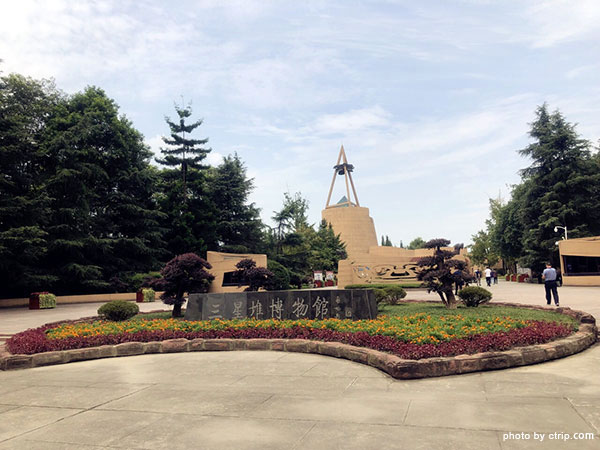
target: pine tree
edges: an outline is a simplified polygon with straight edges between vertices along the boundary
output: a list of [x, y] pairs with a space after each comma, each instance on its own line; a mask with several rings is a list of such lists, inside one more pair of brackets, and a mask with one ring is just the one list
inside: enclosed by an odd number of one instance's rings
[[43, 289], [48, 289], [54, 278], [44, 273], [40, 266], [47, 249], [46, 223], [50, 212], [50, 200], [43, 187], [45, 158], [41, 144], [44, 128], [55, 107], [62, 99], [62, 94], [57, 90], [52, 82], [45, 80], [35, 80], [15, 74], [0, 77], [0, 280], [0, 297], [26, 296], [31, 292]]
[[309, 263], [311, 270], [337, 270], [339, 260], [347, 258], [346, 248], [345, 244], [341, 241], [340, 234], [336, 235], [331, 225], [324, 220], [322, 220], [316, 233], [311, 227], [312, 232], [309, 239], [310, 251], [310, 256]]
[[161, 159], [156, 159], [157, 162], [168, 167], [180, 167], [184, 192], [186, 189], [189, 168], [198, 170], [208, 168], [201, 163], [212, 149], [201, 147], [208, 142], [208, 138], [202, 139], [193, 139], [188, 136], [203, 123], [202, 119], [190, 124], [186, 124], [186, 119], [190, 118], [192, 114], [191, 104], [184, 108], [175, 105], [175, 109], [179, 118], [179, 122], [173, 122], [169, 117], [165, 117], [165, 120], [169, 126], [171, 132], [170, 137], [163, 137], [163, 142], [170, 147], [161, 148], [161, 153], [165, 156]]
[[126, 272], [147, 271], [157, 264], [157, 253], [161, 245], [156, 209], [152, 196], [155, 189], [155, 175], [148, 163], [150, 152], [143, 142], [141, 134], [135, 130], [126, 118], [118, 116], [118, 107], [101, 89], [90, 87], [83, 92], [76, 94], [57, 107], [53, 118], [46, 128], [44, 140], [48, 159], [46, 167], [48, 173], [47, 188], [51, 199], [52, 214], [48, 228], [49, 237], [48, 268], [59, 280], [55, 287], [57, 293], [85, 293], [111, 290], [110, 280]]
[[567, 122], [559, 111], [549, 114], [546, 103], [536, 110], [536, 119], [531, 125], [530, 136], [535, 140], [519, 153], [532, 159], [532, 165], [521, 171], [524, 187], [520, 216], [523, 233], [523, 254], [521, 260], [522, 264], [539, 271], [546, 260], [558, 263], [555, 242], [559, 238], [554, 231], [555, 225], [567, 226], [572, 237], [580, 237], [600, 234], [600, 174], [590, 151], [590, 143], [578, 136], [574, 125]]
[[193, 114], [190, 105], [184, 108], [174, 105], [179, 119], [176, 123], [165, 117], [171, 133], [169, 138], [164, 137], [163, 141], [170, 147], [160, 148], [164, 158], [156, 158], [157, 162], [168, 167], [161, 172], [159, 203], [161, 211], [166, 215], [162, 225], [166, 230], [165, 239], [170, 256], [191, 252], [202, 254], [208, 249], [218, 249], [217, 237], [215, 229], [216, 223], [215, 208], [211, 198], [208, 180], [208, 166], [201, 164], [211, 149], [202, 147], [208, 142], [208, 138], [202, 139], [192, 139], [189, 135], [202, 124], [202, 119], [187, 125], [186, 120]]
[[252, 203], [248, 203], [248, 197], [253, 188], [253, 179], [247, 178], [245, 166], [236, 153], [234, 156], [227, 156], [219, 166], [211, 170], [209, 179], [211, 199], [216, 211], [216, 232], [220, 250], [238, 253], [257, 252], [262, 246], [263, 235], [262, 230], [263, 226], [259, 216], [260, 210]]

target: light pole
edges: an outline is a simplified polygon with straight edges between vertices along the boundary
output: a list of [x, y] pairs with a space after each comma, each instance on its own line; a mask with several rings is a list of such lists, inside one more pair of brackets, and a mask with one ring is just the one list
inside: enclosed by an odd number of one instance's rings
[[567, 230], [567, 226], [555, 226], [554, 228], [554, 232], [558, 232], [558, 229], [563, 229], [564, 231], [564, 239], [567, 240], [568, 238]]

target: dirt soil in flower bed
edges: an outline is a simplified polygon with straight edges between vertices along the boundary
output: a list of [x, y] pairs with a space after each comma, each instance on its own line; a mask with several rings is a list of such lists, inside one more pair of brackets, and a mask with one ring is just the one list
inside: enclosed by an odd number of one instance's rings
[[334, 319], [322, 320], [281, 321], [273, 320], [236, 320], [188, 321], [175, 319], [138, 317], [124, 322], [106, 322], [100, 321], [76, 322], [48, 325], [18, 333], [7, 341], [7, 350], [14, 354], [31, 354], [52, 351], [91, 347], [128, 342], [150, 342], [176, 338], [203, 339], [227, 338], [231, 339], [266, 338], [306, 339], [315, 341], [338, 342], [387, 352], [403, 358], [416, 360], [424, 358], [507, 350], [514, 347], [546, 343], [555, 339], [566, 337], [576, 330], [577, 322], [570, 318], [553, 312], [504, 307], [461, 308], [450, 311], [439, 305], [425, 304], [404, 304], [387, 308], [377, 320], [350, 321]]

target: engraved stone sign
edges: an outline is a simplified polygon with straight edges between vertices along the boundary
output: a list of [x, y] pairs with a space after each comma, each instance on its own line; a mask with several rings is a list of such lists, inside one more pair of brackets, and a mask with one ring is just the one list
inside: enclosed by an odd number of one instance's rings
[[226, 317], [225, 310], [225, 299], [224, 294], [210, 294], [205, 298], [207, 298], [204, 306], [202, 312], [202, 320], [224, 319]]
[[289, 292], [285, 310], [286, 312], [286, 317], [292, 320], [311, 319], [310, 308], [310, 291], [304, 290], [293, 290]]
[[232, 293], [222, 294], [226, 296], [225, 309], [225, 318], [230, 319], [245, 319], [247, 316], [247, 295], [243, 291], [238, 293]]
[[190, 294], [186, 307], [185, 319], [192, 320], [237, 319], [254, 318], [259, 320], [268, 319], [284, 320], [319, 319], [335, 318], [343, 320], [373, 319], [377, 317], [377, 304], [372, 290], [349, 290], [326, 289], [322, 290], [300, 290], [257, 292], [243, 292], [208, 294]]

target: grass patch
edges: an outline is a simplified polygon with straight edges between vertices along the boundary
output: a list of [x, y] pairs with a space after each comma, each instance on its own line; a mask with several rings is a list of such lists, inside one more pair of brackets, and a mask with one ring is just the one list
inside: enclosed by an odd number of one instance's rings
[[576, 331], [578, 327], [578, 322], [574, 319], [568, 316], [552, 311], [539, 310], [501, 306], [497, 306], [492, 304], [482, 305], [476, 308], [471, 308], [460, 305], [455, 309], [449, 309], [440, 303], [440, 304], [420, 302], [409, 302], [383, 307], [381, 313], [391, 317], [398, 316], [408, 316], [422, 313], [436, 317], [449, 317], [459, 315], [468, 318], [486, 320], [493, 320], [499, 317], [509, 317], [517, 320], [555, 322], [573, 327]]
[[[140, 313], [133, 317], [131, 320], [143, 320], [164, 319], [168, 319], [172, 318], [172, 312], [170, 311], [161, 311], [163, 312], [144, 313]], [[185, 314], [185, 309], [182, 309], [182, 314]]]

